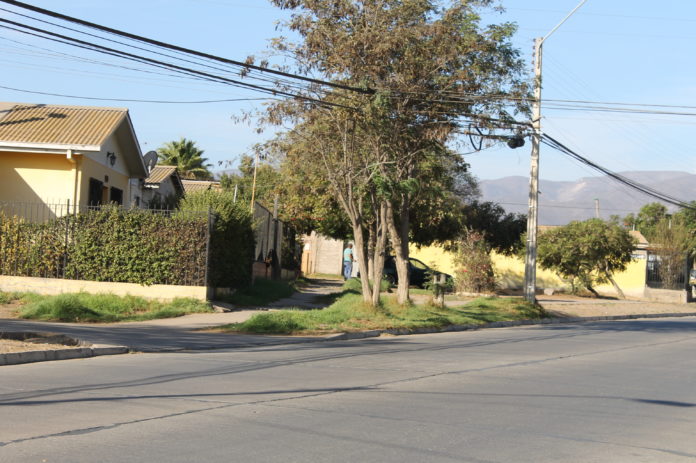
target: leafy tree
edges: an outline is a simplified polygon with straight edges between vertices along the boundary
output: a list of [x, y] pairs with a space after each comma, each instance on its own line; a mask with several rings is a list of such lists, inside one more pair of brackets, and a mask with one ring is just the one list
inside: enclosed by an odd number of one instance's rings
[[634, 228], [638, 230], [651, 242], [655, 229], [658, 223], [667, 217], [667, 210], [666, 206], [660, 203], [654, 202], [642, 206], [637, 215], [632, 213], [627, 215], [624, 219], [624, 225], [628, 228]]
[[[264, 162], [260, 162], [256, 169], [256, 183], [254, 187], [254, 156], [245, 155], [241, 157], [238, 167], [239, 173], [227, 174], [223, 174], [220, 178], [221, 186], [225, 189], [233, 192], [237, 189], [237, 201], [243, 202], [249, 204], [251, 200], [253, 191], [254, 200], [269, 208], [272, 206], [275, 197], [278, 192], [280, 180], [280, 172], [274, 165]], [[263, 146], [258, 146], [255, 149], [263, 150]]]
[[672, 216], [678, 220], [687, 228], [695, 232], [696, 232], [696, 201], [692, 201], [687, 204], [691, 207], [681, 209]]
[[[437, 176], [444, 172], [440, 167], [455, 155], [448, 147], [462, 125], [469, 125], [471, 116], [483, 127], [494, 118], [512, 120], [509, 112], [526, 111], [523, 103], [511, 107], [507, 102], [528, 93], [527, 83], [523, 79], [524, 63], [509, 41], [516, 28], [510, 23], [484, 26], [480, 24], [480, 11], [495, 4], [494, 0], [455, 0], [442, 7], [439, 2], [419, 0], [342, 0], [331, 2], [320, 0], [271, 0], [274, 5], [294, 11], [286, 26], [301, 37], [301, 44], [289, 44], [281, 37], [273, 43], [277, 51], [294, 57], [300, 71], [317, 74], [343, 84], [368, 89], [362, 96], [340, 91], [317, 91], [311, 97], [337, 105], [330, 110], [294, 101], [270, 104], [266, 121], [278, 124], [291, 120], [297, 123], [296, 136], [312, 141], [304, 144], [317, 155], [338, 202], [349, 217], [356, 242], [356, 251], [361, 269], [368, 260], [377, 262], [383, 253], [384, 230], [388, 230], [390, 242], [395, 252], [399, 276], [398, 301], [404, 304], [408, 299], [408, 248], [411, 235], [413, 211], [421, 205], [420, 200], [438, 192], [429, 187], [438, 183]], [[452, 95], [472, 97], [451, 99]]]
[[685, 271], [686, 259], [696, 254], [696, 238], [693, 226], [688, 223], [689, 214], [679, 213], [672, 218], [664, 218], [655, 225], [650, 242], [652, 250], [658, 257], [657, 269], [661, 280], [666, 288], [677, 288], [681, 277]]
[[574, 291], [577, 282], [585, 287], [596, 296], [598, 295], [593, 286], [610, 281], [621, 298], [626, 297], [613, 278], [614, 273], [624, 271], [631, 260], [631, 255], [635, 242], [627, 230], [617, 224], [606, 222], [600, 219], [591, 219], [583, 222], [574, 221], [565, 226], [552, 229], [539, 235], [538, 246], [538, 262], [542, 268], [555, 271], [559, 276], [570, 281]]
[[168, 142], [162, 145], [157, 151], [160, 163], [163, 165], [168, 165], [177, 166], [181, 177], [195, 179], [212, 179], [212, 174], [208, 168], [212, 166], [206, 163], [207, 159], [202, 156], [204, 152], [197, 147], [195, 142], [182, 137], [180, 140]]

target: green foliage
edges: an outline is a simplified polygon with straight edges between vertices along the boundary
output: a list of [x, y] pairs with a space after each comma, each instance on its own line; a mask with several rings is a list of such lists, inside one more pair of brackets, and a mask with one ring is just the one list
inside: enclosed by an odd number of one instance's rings
[[661, 221], [667, 218], [667, 210], [666, 206], [660, 203], [654, 202], [645, 205], [641, 208], [637, 215], [630, 213], [623, 220], [624, 226], [631, 228], [635, 227], [638, 230], [650, 241], [652, 240], [657, 224]]
[[251, 270], [254, 259], [255, 245], [255, 239], [252, 216], [246, 204], [233, 201], [233, 192], [208, 190], [186, 195], [179, 204], [182, 212], [205, 210], [212, 210], [215, 218], [210, 239], [209, 283], [213, 286], [220, 287], [242, 288], [248, 286], [251, 282]]
[[104, 322], [137, 321], [175, 317], [193, 313], [211, 312], [211, 308], [209, 304], [193, 299], [179, 298], [169, 302], [159, 302], [133, 296], [118, 296], [107, 294], [70, 293], [54, 296], [36, 296], [22, 308], [19, 314], [21, 318], [67, 322]]
[[[249, 205], [252, 197], [254, 170], [254, 157], [247, 155], [242, 156], [238, 166], [239, 174], [223, 174], [220, 178], [221, 185], [226, 190], [234, 192], [237, 187], [237, 200]], [[263, 205], [268, 207], [272, 206], [275, 196], [278, 192], [281, 175], [279, 171], [271, 164], [264, 162], [259, 162], [256, 171], [256, 185], [254, 195], [254, 199]], [[266, 145], [260, 145], [255, 148], [262, 151]]]
[[205, 285], [204, 279], [207, 221], [205, 214], [179, 214], [171, 217], [142, 210], [126, 210], [116, 207], [105, 207], [76, 215], [71, 226], [73, 231], [66, 274], [66, 278], [102, 281], [127, 282], [145, 284], [185, 284], [193, 279], [197, 285]]
[[560, 276], [570, 281], [574, 289], [577, 282], [594, 292], [593, 285], [604, 283], [612, 279], [614, 273], [624, 271], [630, 261], [635, 242], [627, 230], [615, 223], [609, 223], [596, 218], [581, 222], [575, 221], [565, 226], [552, 229], [540, 234], [538, 240], [538, 262], [542, 268], [553, 270]]
[[161, 146], [157, 151], [160, 162], [160, 164], [165, 165], [177, 166], [180, 174], [184, 178], [207, 179], [212, 179], [212, 174], [209, 169], [210, 164], [206, 164], [207, 159], [202, 156], [204, 152], [197, 147], [195, 142], [182, 137], [180, 140], [168, 142]]
[[13, 292], [4, 292], [0, 291], [0, 304], [9, 304], [13, 302], [17, 301], [21, 299], [23, 295], [19, 293]]
[[336, 332], [346, 332], [375, 329], [395, 329], [408, 331], [420, 328], [442, 328], [450, 325], [463, 324], [481, 324], [497, 321], [545, 318], [546, 314], [542, 309], [518, 298], [479, 298], [461, 307], [454, 308], [446, 307], [441, 308], [430, 304], [419, 305], [409, 304], [404, 305], [398, 304], [394, 298], [385, 298], [379, 307], [372, 307], [364, 303], [359, 295], [351, 291], [339, 297], [331, 306], [321, 310], [288, 310], [259, 313], [243, 323], [232, 324], [224, 327], [225, 331], [264, 334], [306, 334]]
[[137, 283], [146, 285], [163, 284], [204, 285], [207, 218], [200, 214], [181, 214], [171, 217], [142, 210], [124, 210], [115, 206], [106, 206], [99, 209], [62, 217], [42, 223], [30, 223], [17, 216], [7, 217], [0, 214], [0, 273], [5, 275], [45, 277]]
[[257, 306], [263, 306], [271, 302], [284, 298], [292, 296], [296, 290], [294, 283], [292, 282], [281, 281], [257, 278], [252, 285], [239, 289], [232, 294], [223, 298], [224, 301], [241, 306], [246, 306], [250, 307]]
[[490, 293], [496, 290], [496, 282], [492, 262], [487, 244], [483, 233], [472, 230], [466, 230], [460, 240], [458, 240], [455, 246], [455, 287], [457, 292]]
[[658, 276], [665, 288], [677, 289], [681, 286], [680, 281], [685, 272], [686, 258], [696, 255], [696, 239], [694, 228], [686, 223], [685, 215], [679, 215], [671, 219], [664, 218], [656, 224], [652, 233], [651, 246], [654, 253], [658, 256], [658, 260], [655, 264], [655, 269], [658, 273]]

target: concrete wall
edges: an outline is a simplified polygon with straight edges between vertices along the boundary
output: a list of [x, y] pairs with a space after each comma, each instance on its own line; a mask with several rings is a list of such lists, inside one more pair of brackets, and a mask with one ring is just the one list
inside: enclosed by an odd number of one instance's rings
[[33, 292], [46, 295], [55, 295], [65, 293], [71, 293], [84, 292], [96, 294], [104, 293], [113, 294], [121, 296], [130, 295], [165, 301], [177, 298], [191, 298], [206, 301], [208, 293], [208, 288], [203, 286], [156, 285], [144, 286], [139, 284], [58, 279], [29, 277], [0, 276], [0, 291], [9, 292]]
[[302, 272], [306, 274], [317, 274], [342, 275], [342, 264], [344, 245], [343, 240], [337, 240], [325, 237], [313, 231], [311, 235], [306, 235], [302, 238], [304, 243], [302, 262]]

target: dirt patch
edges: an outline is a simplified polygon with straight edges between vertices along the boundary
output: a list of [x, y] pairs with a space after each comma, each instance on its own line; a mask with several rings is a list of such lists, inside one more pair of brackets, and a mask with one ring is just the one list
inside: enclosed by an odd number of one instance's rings
[[74, 349], [81, 348], [78, 346], [70, 346], [62, 344], [39, 343], [22, 341], [7, 339], [0, 339], [0, 354], [22, 352], [68, 349]]
[[18, 313], [20, 308], [22, 304], [18, 302], [12, 302], [12, 303], [0, 305], [0, 319], [14, 319], [18, 318]]
[[565, 296], [561, 297], [540, 297], [538, 301], [544, 309], [556, 316], [579, 317], [608, 316], [640, 315], [641, 314], [696, 313], [696, 304], [683, 304], [640, 301], [629, 301], [605, 299], [592, 299]]

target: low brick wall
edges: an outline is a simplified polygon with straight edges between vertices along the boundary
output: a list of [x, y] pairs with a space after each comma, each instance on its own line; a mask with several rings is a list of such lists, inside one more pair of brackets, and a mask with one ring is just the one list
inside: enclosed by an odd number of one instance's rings
[[0, 291], [9, 292], [33, 292], [46, 295], [55, 295], [65, 293], [87, 292], [95, 294], [108, 293], [122, 296], [129, 295], [165, 301], [177, 298], [192, 298], [204, 301], [208, 298], [209, 288], [202, 286], [156, 285], [147, 286], [131, 283], [103, 282], [31, 277], [0, 276]]

